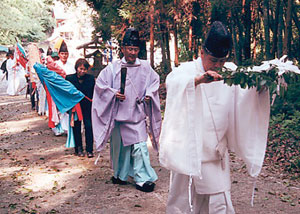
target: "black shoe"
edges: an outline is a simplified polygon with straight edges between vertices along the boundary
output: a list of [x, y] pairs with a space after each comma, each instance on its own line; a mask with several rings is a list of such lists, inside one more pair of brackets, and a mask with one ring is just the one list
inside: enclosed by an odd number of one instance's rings
[[94, 157], [94, 156], [93, 152], [87, 152], [87, 157], [90, 158]]
[[136, 185], [136, 189], [144, 192], [151, 192], [153, 191], [155, 187], [155, 183], [148, 181], [146, 181], [143, 185], [143, 186]]
[[80, 150], [77, 154], [78, 157], [84, 157], [85, 156], [83, 152], [81, 151]]
[[121, 179], [117, 178], [116, 179], [113, 175], [111, 178], [113, 184], [126, 185], [127, 185], [127, 181], [122, 181]]

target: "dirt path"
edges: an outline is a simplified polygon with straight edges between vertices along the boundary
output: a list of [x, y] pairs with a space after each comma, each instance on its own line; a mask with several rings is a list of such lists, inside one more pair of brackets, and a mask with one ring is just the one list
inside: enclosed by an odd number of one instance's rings
[[[10, 97], [1, 95], [0, 100], [0, 202], [0, 213], [71, 213], [110, 214], [137, 213], [152, 214], [165, 213], [165, 208], [168, 191], [169, 174], [167, 170], [159, 166], [158, 157], [152, 150], [150, 151], [152, 164], [159, 177], [155, 191], [151, 193], [144, 193], [136, 190], [134, 185], [120, 186], [113, 185], [110, 180], [112, 173], [109, 161], [109, 149], [105, 150], [100, 159], [98, 165], [94, 165], [95, 158], [80, 158], [73, 155], [73, 149], [66, 149], [64, 146], [67, 136], [55, 137], [52, 132], [47, 126], [47, 118], [43, 116], [38, 116], [36, 112], [31, 111], [29, 100], [21, 96]], [[292, 181], [279, 174], [267, 171], [268, 166], [264, 167], [262, 172], [256, 183], [257, 188], [253, 208], [250, 204], [253, 182], [247, 175], [243, 163], [232, 155], [232, 200], [237, 214], [249, 213], [254, 214], [262, 213], [267, 214], [281, 213], [300, 214], [300, 190], [299, 181]]]

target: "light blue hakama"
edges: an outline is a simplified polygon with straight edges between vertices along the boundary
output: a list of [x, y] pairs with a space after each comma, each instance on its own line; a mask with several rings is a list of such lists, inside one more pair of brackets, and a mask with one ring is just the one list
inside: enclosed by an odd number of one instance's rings
[[122, 180], [123, 181], [127, 181], [129, 175], [133, 178], [136, 183], [143, 183], [147, 181], [153, 182], [157, 180], [157, 175], [154, 170], [151, 166], [150, 161], [149, 154], [146, 142], [142, 142], [138, 143], [128, 146], [124, 146], [122, 142], [119, 125], [116, 121], [111, 137], [110, 150], [114, 173], [114, 177]]

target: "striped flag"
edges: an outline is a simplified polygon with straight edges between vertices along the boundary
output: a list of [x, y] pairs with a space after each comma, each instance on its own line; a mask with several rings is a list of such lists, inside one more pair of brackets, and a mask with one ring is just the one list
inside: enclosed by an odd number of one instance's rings
[[21, 66], [25, 68], [24, 69], [26, 68], [26, 63], [27, 65], [28, 60], [26, 56], [26, 54], [24, 48], [20, 45], [22, 44], [17, 43], [15, 48], [15, 52], [16, 62], [19, 62]]

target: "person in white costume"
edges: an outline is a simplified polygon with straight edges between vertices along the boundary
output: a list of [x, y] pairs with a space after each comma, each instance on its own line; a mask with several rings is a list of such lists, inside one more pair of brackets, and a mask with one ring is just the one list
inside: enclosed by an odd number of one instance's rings
[[69, 54], [67, 46], [65, 42], [63, 40], [58, 51], [59, 59], [59, 60], [55, 62], [66, 72], [66, 75], [75, 74], [76, 72], [75, 68], [75, 64], [71, 63], [68, 59], [69, 58]]
[[8, 74], [8, 79], [7, 94], [10, 95], [15, 95], [16, 92], [15, 87], [15, 82], [14, 78], [15, 74], [13, 67], [14, 67], [15, 63], [13, 55], [14, 54], [10, 52], [7, 60], [6, 67]]
[[257, 92], [255, 88], [249, 89], [242, 89], [237, 86], [230, 87], [223, 82], [218, 70], [224, 66], [232, 46], [232, 40], [230, 34], [222, 22], [216, 21], [212, 25], [201, 50], [201, 57], [194, 61], [185, 63], [171, 72], [167, 77], [166, 82], [167, 92], [166, 107], [160, 140], [160, 161], [161, 165], [171, 170], [171, 175], [169, 193], [166, 212], [169, 214], [190, 213], [213, 214], [235, 214], [230, 197], [230, 171], [228, 150], [233, 151], [245, 161], [250, 175], [255, 177], [259, 174], [263, 162], [266, 145], [270, 106], [268, 90]]
[[12, 54], [8, 57], [10, 57], [7, 61], [6, 66], [8, 74], [8, 81], [7, 94], [11, 96], [14, 96], [19, 94], [22, 88], [26, 83], [25, 76], [25, 72], [23, 68], [18, 62], [16, 63], [14, 59], [13, 54]]

